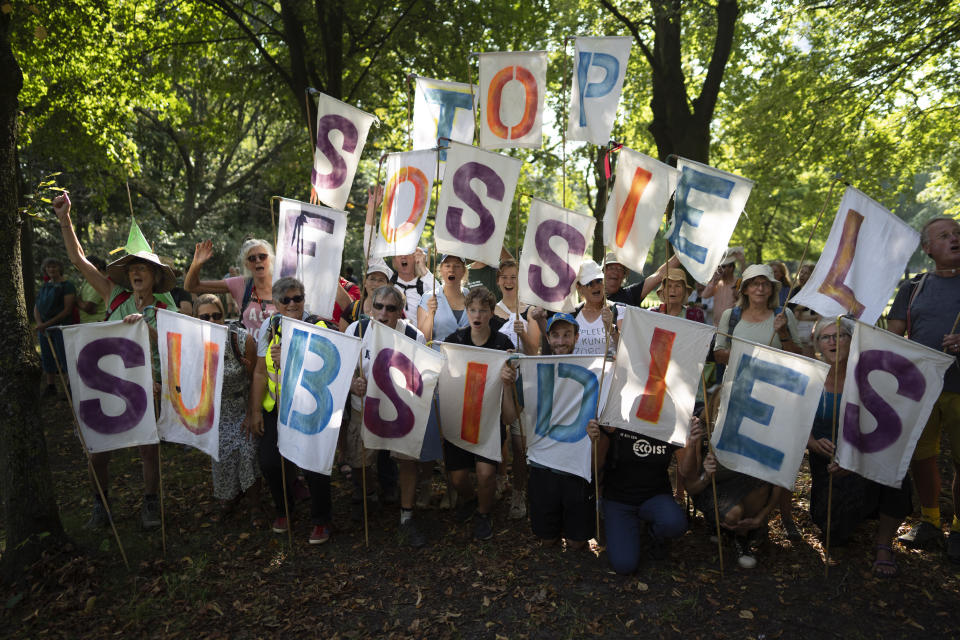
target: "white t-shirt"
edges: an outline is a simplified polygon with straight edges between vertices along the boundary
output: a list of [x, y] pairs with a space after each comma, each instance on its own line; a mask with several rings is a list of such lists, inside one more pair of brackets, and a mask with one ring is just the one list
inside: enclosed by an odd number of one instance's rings
[[417, 277], [409, 281], [401, 279], [397, 276], [397, 282], [393, 285], [406, 296], [405, 314], [407, 323], [417, 329], [417, 310], [423, 295], [434, 291], [434, 279], [432, 274], [428, 273], [419, 278], [422, 283], [423, 294], [417, 292]]
[[[607, 339], [601, 314], [592, 322], [585, 320], [582, 308], [575, 317], [579, 326], [579, 335], [573, 353], [575, 355], [603, 355], [607, 344]], [[609, 348], [608, 355], [612, 355], [616, 352], [612, 336], [609, 341]], [[622, 310], [618, 308], [614, 318], [622, 318]]]

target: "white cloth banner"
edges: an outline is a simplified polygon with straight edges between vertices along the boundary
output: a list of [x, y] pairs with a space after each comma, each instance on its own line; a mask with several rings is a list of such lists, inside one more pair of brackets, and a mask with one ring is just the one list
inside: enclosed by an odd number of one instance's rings
[[337, 210], [292, 200], [281, 199], [279, 209], [278, 240], [276, 248], [276, 264], [273, 273], [274, 282], [283, 277], [294, 276], [304, 284], [307, 309], [324, 318], [332, 318], [339, 283], [338, 279], [347, 226], [346, 213]]
[[445, 360], [440, 353], [374, 321], [369, 324], [369, 329], [364, 336], [364, 349], [369, 349], [372, 363], [367, 378], [367, 387], [363, 417], [363, 442], [367, 449], [384, 449], [398, 452], [414, 458], [419, 458], [439, 375]]
[[522, 160], [457, 143], [452, 143], [448, 159], [448, 173], [440, 192], [434, 229], [437, 253], [457, 255], [468, 261], [475, 260], [491, 265], [499, 265], [501, 249], [509, 221], [515, 191], [522, 165]]
[[[455, 142], [472, 144], [476, 125], [475, 114], [479, 98], [479, 87], [468, 84], [420, 77], [416, 77], [413, 113], [413, 150], [432, 149], [441, 145], [438, 138], [446, 138]], [[440, 149], [440, 173], [439, 178], [443, 178], [448, 152], [444, 149]]]
[[193, 446], [219, 461], [219, 429], [222, 385], [223, 381], [225, 348], [228, 331], [226, 327], [167, 310], [157, 310], [157, 327], [162, 386], [160, 401], [160, 417], [156, 423], [161, 440]]
[[575, 40], [575, 51], [567, 139], [591, 142], [598, 145], [607, 145], [614, 122], [627, 68], [633, 38], [629, 36], [603, 37], [592, 37], [578, 36]]
[[436, 173], [437, 153], [435, 149], [388, 154], [385, 164], [386, 172], [381, 217], [376, 232], [376, 238], [370, 254], [371, 258], [413, 254], [417, 248], [429, 210], [433, 185]]
[[879, 204], [855, 188], [848, 186], [821, 256], [803, 289], [792, 297], [791, 301], [809, 308], [824, 316], [851, 315], [868, 324], [874, 324], [883, 312], [898, 282], [902, 278], [908, 261], [920, 242], [920, 234]]
[[733, 341], [728, 365], [723, 379], [719, 413], [712, 440], [718, 460], [725, 467], [792, 490], [803, 456], [829, 368], [826, 363], [738, 339]]
[[754, 184], [753, 181], [680, 157], [677, 164], [680, 174], [675, 194], [673, 215], [667, 235], [681, 263], [698, 282], [705, 283], [711, 279], [720, 263]]
[[586, 253], [592, 245], [595, 219], [532, 197], [519, 268], [518, 293], [520, 301], [555, 311], [571, 312], [576, 304], [576, 279]]
[[324, 94], [318, 94], [317, 99], [318, 104], [317, 113], [316, 142], [311, 180], [320, 202], [337, 210], [345, 208], [370, 127], [376, 118], [372, 115]]
[[500, 376], [501, 367], [512, 355], [501, 351], [444, 343], [440, 348], [447, 360], [438, 384], [439, 415], [444, 438], [456, 446], [491, 460], [501, 461], [500, 423], [503, 385]]
[[943, 386], [944, 376], [948, 368], [956, 363], [955, 358], [878, 328], [858, 322], [852, 338], [842, 397], [842, 409], [837, 418], [843, 423], [838, 432], [837, 461], [840, 466], [876, 482], [893, 487], [899, 487], [907, 471], [918, 440]]
[[330, 476], [339, 436], [344, 407], [350, 391], [350, 386], [360, 353], [361, 342], [358, 338], [311, 324], [284, 317], [282, 323], [280, 395], [277, 404], [278, 447], [281, 455], [303, 469]]
[[643, 271], [649, 249], [663, 219], [665, 210], [676, 188], [679, 175], [678, 170], [651, 157], [623, 147], [617, 162], [616, 175], [612, 196], [608, 201], [604, 219], [604, 243], [623, 265], [639, 273]]
[[543, 51], [533, 52], [492, 52], [479, 54], [479, 72], [481, 113], [479, 142], [482, 149], [518, 147], [537, 148], [542, 147], [542, 123], [546, 90], [547, 54]]
[[591, 443], [586, 433], [587, 423], [597, 415], [597, 406], [602, 412], [610, 386], [612, 363], [608, 363], [602, 389], [600, 383], [604, 362], [603, 356], [567, 356], [554, 356], [520, 357], [520, 364], [524, 404], [522, 419], [527, 445], [527, 456], [530, 461], [591, 480]]
[[67, 371], [70, 381], [73, 406], [88, 452], [95, 453], [159, 442], [154, 410], [153, 378], [148, 328], [145, 322], [127, 324], [117, 321], [90, 323], [63, 327]]
[[705, 359], [714, 333], [713, 326], [628, 306], [623, 308], [624, 319], [611, 384], [611, 394], [601, 418], [601, 422], [681, 446], [685, 446]]

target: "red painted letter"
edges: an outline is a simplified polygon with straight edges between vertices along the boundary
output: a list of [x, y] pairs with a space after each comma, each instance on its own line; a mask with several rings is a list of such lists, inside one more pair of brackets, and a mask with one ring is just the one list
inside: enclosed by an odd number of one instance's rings
[[670, 361], [672, 346], [676, 333], [659, 328], [655, 328], [650, 347], [650, 353], [651, 361], [649, 369], [648, 378], [644, 391], [640, 398], [636, 414], [637, 418], [648, 422], [655, 423], [659, 421], [666, 389], [665, 378]]
[[474, 362], [469, 362], [467, 367], [464, 394], [461, 437], [465, 441], [474, 444], [478, 444], [479, 440], [483, 401], [488, 365]]
[[623, 247], [627, 239], [635, 218], [635, 213], [641, 197], [652, 176], [650, 172], [639, 166], [635, 172], [627, 198], [619, 212], [617, 220], [616, 233], [616, 243], [618, 247]]

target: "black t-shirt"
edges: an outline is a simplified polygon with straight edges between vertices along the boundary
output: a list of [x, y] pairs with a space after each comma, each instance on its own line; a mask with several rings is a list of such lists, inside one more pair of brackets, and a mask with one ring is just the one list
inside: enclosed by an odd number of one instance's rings
[[668, 472], [673, 454], [680, 447], [643, 435], [617, 428], [609, 437], [610, 443], [604, 468], [604, 497], [621, 503], [638, 506], [658, 494], [670, 494], [672, 490]]
[[442, 342], [453, 344], [457, 344], [506, 351], [514, 348], [512, 341], [504, 334], [491, 328], [491, 333], [489, 338], [485, 344], [479, 345], [474, 344], [471, 337], [471, 329], [469, 326], [459, 329], [448, 337]]
[[641, 278], [639, 282], [623, 287], [613, 294], [606, 297], [609, 301], [623, 304], [631, 306], [640, 307], [642, 301], [644, 297], [642, 293], [645, 278]]

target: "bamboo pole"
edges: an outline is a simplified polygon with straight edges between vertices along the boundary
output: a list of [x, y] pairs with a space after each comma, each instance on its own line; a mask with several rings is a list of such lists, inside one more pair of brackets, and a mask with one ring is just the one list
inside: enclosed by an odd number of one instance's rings
[[[718, 554], [721, 577], [724, 577], [724, 568], [722, 542], [721, 528], [719, 516], [718, 500], [715, 474], [711, 474], [711, 482], [717, 538]], [[709, 451], [716, 457], [711, 440], [712, 432], [708, 396], [706, 381], [702, 368], [701, 371], [701, 381], [704, 391], [704, 407], [705, 423], [707, 431]]]

